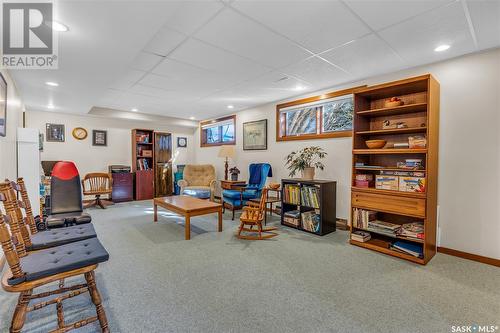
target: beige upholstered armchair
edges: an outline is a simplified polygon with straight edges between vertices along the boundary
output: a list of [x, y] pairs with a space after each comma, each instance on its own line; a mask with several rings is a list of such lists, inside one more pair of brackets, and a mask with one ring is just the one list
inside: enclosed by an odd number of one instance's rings
[[216, 180], [215, 168], [211, 165], [188, 165], [185, 166], [183, 173], [183, 179], [178, 182], [180, 189], [180, 194], [189, 195], [197, 198], [214, 200], [214, 196]]

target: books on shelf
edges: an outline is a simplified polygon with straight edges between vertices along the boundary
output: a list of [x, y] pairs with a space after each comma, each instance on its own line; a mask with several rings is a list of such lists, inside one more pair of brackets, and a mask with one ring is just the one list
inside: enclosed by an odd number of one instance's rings
[[373, 211], [356, 208], [354, 208], [353, 211], [352, 225], [357, 228], [366, 229], [368, 228], [368, 222], [371, 221], [375, 220], [377, 215], [377, 212]]
[[353, 231], [355, 232], [351, 233], [351, 239], [355, 241], [362, 242], [366, 242], [371, 239], [371, 235], [369, 232], [361, 231]]
[[321, 221], [321, 216], [319, 210], [309, 210], [311, 211], [303, 212], [302, 215], [302, 228], [305, 230], [316, 233], [319, 232]]
[[286, 184], [283, 189], [283, 194], [284, 198], [284, 202], [293, 204], [300, 205], [300, 186], [296, 185]]
[[420, 239], [425, 239], [424, 228], [424, 227], [423, 223], [419, 222], [415, 222], [411, 223], [408, 223], [402, 224], [400, 229], [398, 231], [398, 236], [401, 236], [409, 238]]
[[144, 158], [139, 158], [141, 159], [137, 159], [137, 169], [140, 170], [147, 170], [151, 169], [151, 165], [150, 167], [148, 160]]
[[391, 245], [391, 249], [398, 252], [412, 255], [419, 258], [423, 258], [423, 245], [419, 244], [410, 243], [402, 241], [396, 241]]
[[292, 211], [288, 211], [283, 214], [283, 222], [290, 225], [297, 227], [299, 226], [300, 222], [300, 211], [298, 210], [290, 210]]
[[315, 208], [319, 208], [320, 197], [319, 195], [320, 189], [314, 186], [303, 186], [301, 189], [301, 204], [305, 206]]

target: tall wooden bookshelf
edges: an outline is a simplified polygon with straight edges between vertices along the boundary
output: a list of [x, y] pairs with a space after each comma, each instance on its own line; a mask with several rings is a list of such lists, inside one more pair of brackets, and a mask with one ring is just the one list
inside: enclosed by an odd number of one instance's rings
[[154, 131], [147, 129], [132, 129], [132, 170], [135, 174], [135, 187], [134, 196], [135, 200], [141, 200], [152, 199], [154, 194]]
[[[424, 239], [412, 239], [373, 232], [368, 229], [359, 228], [351, 222], [351, 233], [357, 230], [370, 231], [371, 239], [365, 242], [350, 240], [351, 244], [377, 251], [424, 265], [436, 254], [437, 192], [438, 170], [439, 107], [440, 89], [439, 84], [431, 74], [420, 76], [364, 88], [354, 93], [352, 193], [351, 200], [351, 221], [353, 221], [354, 209], [375, 210], [378, 220], [398, 224], [422, 222], [424, 226]], [[425, 180], [425, 189], [420, 188], [420, 192], [412, 192], [376, 188], [372, 182], [368, 187], [356, 187], [356, 174], [379, 175], [411, 171], [400, 164], [407, 159], [422, 159], [422, 166], [416, 172]], [[397, 241], [404, 241], [422, 248], [424, 256], [418, 257], [397, 251], [391, 245]], [[410, 136], [426, 137], [426, 147], [412, 148], [394, 148], [394, 143], [408, 142]], [[386, 140], [386, 145], [379, 149], [369, 149], [365, 142], [374, 139]], [[397, 106], [386, 104], [393, 96], [398, 98], [405, 104]], [[399, 124], [395, 129], [389, 124]]]
[[154, 168], [155, 178], [154, 182], [155, 186], [155, 197], [159, 197], [173, 195], [172, 160], [172, 135], [169, 133], [154, 131]]

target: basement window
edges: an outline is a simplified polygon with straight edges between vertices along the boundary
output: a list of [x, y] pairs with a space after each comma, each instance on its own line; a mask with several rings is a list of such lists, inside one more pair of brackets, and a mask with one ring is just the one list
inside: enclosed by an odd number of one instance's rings
[[236, 144], [235, 133], [235, 123], [236, 115], [225, 117], [212, 120], [204, 121], [200, 122], [200, 146], [205, 147], [225, 145], [232, 145]]

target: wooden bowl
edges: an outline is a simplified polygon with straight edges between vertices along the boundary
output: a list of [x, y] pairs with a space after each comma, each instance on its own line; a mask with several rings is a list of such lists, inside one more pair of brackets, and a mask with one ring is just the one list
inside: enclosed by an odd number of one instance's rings
[[391, 102], [392, 101], [386, 101], [384, 105], [385, 105], [386, 108], [388, 108], [400, 106], [404, 104], [404, 102], [400, 100], [399, 101], [395, 101]]
[[366, 144], [369, 149], [379, 149], [383, 148], [386, 144], [386, 140], [369, 140], [365, 141]]
[[273, 189], [277, 189], [281, 186], [280, 185], [279, 183], [270, 183], [268, 186], [269, 188]]

